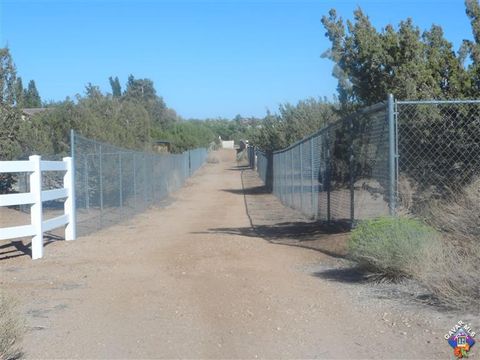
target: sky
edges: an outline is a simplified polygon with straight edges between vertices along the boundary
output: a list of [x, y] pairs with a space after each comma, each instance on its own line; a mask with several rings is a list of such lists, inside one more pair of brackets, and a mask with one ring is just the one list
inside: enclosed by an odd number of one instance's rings
[[202, 0], [192, 1], [177, 0], [0, 0], [0, 47], [8, 46], [24, 85], [33, 78], [43, 100], [60, 100], [84, 93], [86, 83], [97, 85], [105, 92], [111, 92], [108, 80], [109, 76], [118, 76], [123, 87], [130, 73], [137, 78], [149, 78], [153, 80], [158, 94], [163, 97], [168, 106], [185, 118], [232, 118], [236, 115], [262, 117], [269, 110], [275, 112], [280, 104], [287, 102], [294, 103], [309, 97], [332, 97], [336, 90], [336, 80], [331, 76], [333, 63], [320, 56], [330, 45], [320, 20], [332, 7], [345, 19], [351, 19], [354, 9], [360, 6], [379, 30], [389, 24], [395, 25], [410, 16], [423, 31], [433, 24], [442, 25], [446, 36], [458, 50], [462, 39], [471, 39], [472, 35], [463, 0], [339, 0], [289, 0]]

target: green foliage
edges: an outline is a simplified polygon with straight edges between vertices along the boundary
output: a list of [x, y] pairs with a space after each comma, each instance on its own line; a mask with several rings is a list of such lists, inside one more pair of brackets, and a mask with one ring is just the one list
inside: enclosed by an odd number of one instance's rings
[[34, 80], [30, 80], [28, 84], [28, 86], [26, 90], [25, 90], [23, 102], [24, 107], [29, 108], [34, 108], [41, 107], [41, 99], [38, 91], [35, 84]]
[[171, 124], [178, 120], [177, 116], [172, 110], [168, 109], [162, 97], [157, 96], [153, 81], [149, 79], [137, 79], [132, 75], [130, 75], [127, 83], [125, 93], [122, 95], [124, 100], [141, 103], [148, 113], [153, 126], [160, 129], [168, 127]]
[[118, 77], [114, 77], [116, 78], [114, 79], [111, 77], [109, 77], [109, 81], [111, 86], [112, 92], [112, 96], [116, 98], [117, 98], [121, 97], [122, 93], [121, 89], [121, 85]]
[[13, 61], [12, 57], [8, 48], [0, 48], [0, 105], [14, 105], [15, 101], [16, 70]]
[[188, 121], [185, 121], [173, 124], [165, 130], [154, 130], [153, 135], [155, 139], [169, 141], [171, 144], [171, 152], [180, 153], [186, 150], [201, 147], [208, 148], [211, 143], [215, 141], [216, 135], [205, 123], [197, 120], [192, 120]]
[[15, 98], [16, 106], [19, 108], [24, 108], [25, 106], [25, 101], [24, 96], [25, 94], [23, 86], [22, 78], [20, 77], [18, 77], [15, 84]]
[[279, 107], [279, 114], [273, 115], [268, 113], [253, 137], [253, 141], [255, 145], [266, 151], [270, 151], [283, 148], [309, 135], [337, 119], [335, 105], [324, 100], [318, 100], [311, 98], [310, 99], [299, 101], [297, 105], [292, 105], [288, 103], [284, 104]]
[[363, 11], [359, 7], [354, 13], [354, 20], [345, 22], [332, 10], [321, 19], [332, 46], [322, 55], [335, 63], [333, 74], [338, 80], [339, 97], [343, 110], [350, 111], [352, 107], [369, 105], [385, 100], [386, 94], [393, 93], [397, 98], [405, 99], [457, 98], [466, 96], [469, 86], [468, 77], [461, 60], [452, 49], [452, 44], [444, 38], [441, 27], [433, 25], [429, 31], [421, 32], [411, 19], [400, 22], [397, 31], [390, 23], [381, 32], [377, 31]]
[[412, 276], [418, 263], [421, 262], [425, 255], [425, 251], [435, 243], [437, 235], [436, 231], [432, 228], [415, 219], [403, 218], [395, 218], [385, 217], [372, 220], [363, 221], [353, 230], [348, 245], [349, 257], [357, 262], [362, 267], [372, 272], [391, 278], [396, 278], [404, 276]]
[[244, 118], [238, 114], [233, 120], [223, 119], [206, 119], [205, 124], [214, 134], [215, 132], [217, 139], [219, 136], [223, 140], [233, 140], [237, 143], [241, 140], [252, 139], [253, 135], [258, 124], [259, 120], [255, 118]]
[[19, 110], [8, 105], [0, 105], [0, 160], [10, 160], [15, 158], [20, 155], [22, 150], [17, 138], [21, 122], [21, 114]]

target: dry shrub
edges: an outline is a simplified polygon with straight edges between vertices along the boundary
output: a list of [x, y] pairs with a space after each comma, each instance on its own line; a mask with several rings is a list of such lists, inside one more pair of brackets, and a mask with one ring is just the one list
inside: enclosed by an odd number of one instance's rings
[[452, 241], [445, 237], [444, 241], [433, 246], [430, 244], [423, 260], [417, 264], [415, 272], [415, 277], [421, 282], [444, 304], [455, 308], [464, 309], [474, 309], [480, 312], [480, 248], [471, 242], [464, 242], [461, 247], [457, 241]]
[[0, 359], [4, 360], [11, 359], [19, 359], [22, 355], [19, 346], [23, 333], [24, 327], [17, 310], [17, 303], [13, 299], [2, 292], [0, 292]]
[[443, 200], [432, 202], [429, 206], [426, 216], [428, 222], [441, 231], [447, 233], [456, 243], [461, 242], [475, 242], [479, 243], [480, 239], [480, 179], [478, 179], [463, 189], [463, 192], [450, 196], [448, 200]]
[[410, 215], [412, 211], [415, 201], [416, 186], [413, 180], [407, 177], [400, 173], [398, 180], [398, 191], [397, 195], [398, 199], [397, 209], [397, 213], [406, 216]]
[[220, 160], [218, 156], [219, 155], [213, 152], [210, 152], [207, 157], [207, 163], [213, 164], [221, 162], [220, 161]]

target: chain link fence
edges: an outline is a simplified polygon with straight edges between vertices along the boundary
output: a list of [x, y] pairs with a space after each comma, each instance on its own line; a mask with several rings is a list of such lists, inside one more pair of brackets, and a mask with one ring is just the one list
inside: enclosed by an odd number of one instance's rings
[[[390, 95], [388, 101], [366, 108], [327, 126], [287, 148], [273, 153], [273, 167], [271, 178], [273, 192], [285, 205], [299, 210], [311, 219], [328, 220], [347, 220], [351, 222], [395, 213], [410, 214], [427, 219], [433, 214], [429, 209], [438, 202], [454, 201], [464, 195], [467, 188], [470, 192], [480, 181], [480, 101], [473, 100], [455, 101], [396, 101]], [[257, 170], [264, 183], [269, 184], [269, 154], [256, 150]]]
[[[389, 188], [390, 179], [389, 170], [389, 127], [386, 103], [381, 103], [365, 109], [326, 126], [316, 133], [284, 149], [273, 153], [272, 189], [274, 194], [287, 206], [297, 209], [310, 218], [329, 221], [353, 221], [389, 214], [390, 193]], [[268, 154], [257, 150], [257, 171], [264, 182], [268, 184]]]
[[423, 215], [427, 212], [429, 207], [437, 201], [450, 201], [460, 196], [469, 185], [480, 179], [480, 101], [466, 101], [397, 101], [395, 111], [396, 119], [398, 126], [398, 184], [397, 193], [399, 210], [414, 214]]
[[77, 231], [78, 235], [84, 235], [119, 222], [143, 211], [148, 207], [165, 201], [172, 192], [178, 189], [185, 183], [186, 179], [202, 166], [207, 157], [207, 149], [198, 149], [187, 151], [181, 154], [157, 154], [128, 150], [86, 138], [72, 132], [72, 154], [75, 166], [75, 183], [77, 218]]

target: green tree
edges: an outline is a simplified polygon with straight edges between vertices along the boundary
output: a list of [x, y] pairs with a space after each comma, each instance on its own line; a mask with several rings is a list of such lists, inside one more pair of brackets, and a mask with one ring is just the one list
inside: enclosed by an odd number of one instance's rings
[[0, 48], [0, 105], [14, 105], [15, 101], [16, 69], [12, 57], [8, 48]]
[[468, 74], [471, 79], [470, 95], [476, 97], [479, 95], [480, 91], [480, 5], [478, 0], [465, 0], [466, 14], [470, 21], [473, 35], [473, 41], [469, 40], [464, 40], [461, 52], [462, 59], [470, 55], [471, 62], [468, 68]]
[[119, 81], [119, 78], [116, 76], [114, 80], [112, 77], [109, 77], [109, 80], [112, 91], [112, 96], [116, 98], [120, 98], [122, 94], [121, 87], [121, 85]]
[[30, 80], [28, 84], [28, 86], [25, 92], [24, 99], [25, 107], [30, 108], [41, 107], [41, 99], [34, 80]]
[[25, 96], [24, 89], [22, 79], [21, 77], [18, 77], [15, 84], [15, 102], [18, 108], [23, 108], [25, 103], [24, 94]]
[[284, 148], [318, 130], [324, 126], [335, 121], [338, 118], [336, 105], [328, 102], [325, 100], [311, 98], [309, 99], [300, 101], [295, 105], [287, 103], [279, 106], [279, 114], [274, 114], [268, 113], [255, 133], [253, 140], [254, 144], [264, 150], [276, 150]]
[[469, 86], [467, 77], [461, 60], [452, 49], [452, 44], [445, 39], [441, 27], [434, 24], [429, 31], [421, 32], [411, 19], [400, 22], [397, 30], [389, 23], [382, 31], [378, 32], [361, 9], [355, 10], [353, 21], [347, 21], [346, 26], [341, 18], [337, 17], [336, 13], [333, 9], [322, 20], [327, 36], [331, 42], [331, 48], [326, 51], [323, 56], [335, 62], [333, 74], [338, 80], [339, 99], [344, 111], [349, 112], [356, 107], [369, 105], [384, 100], [389, 92], [401, 99], [423, 99], [460, 97]]
[[135, 79], [134, 75], [129, 75], [124, 96], [129, 99], [132, 99], [142, 101], [155, 100], [157, 97], [156, 92], [153, 81], [149, 79]]

